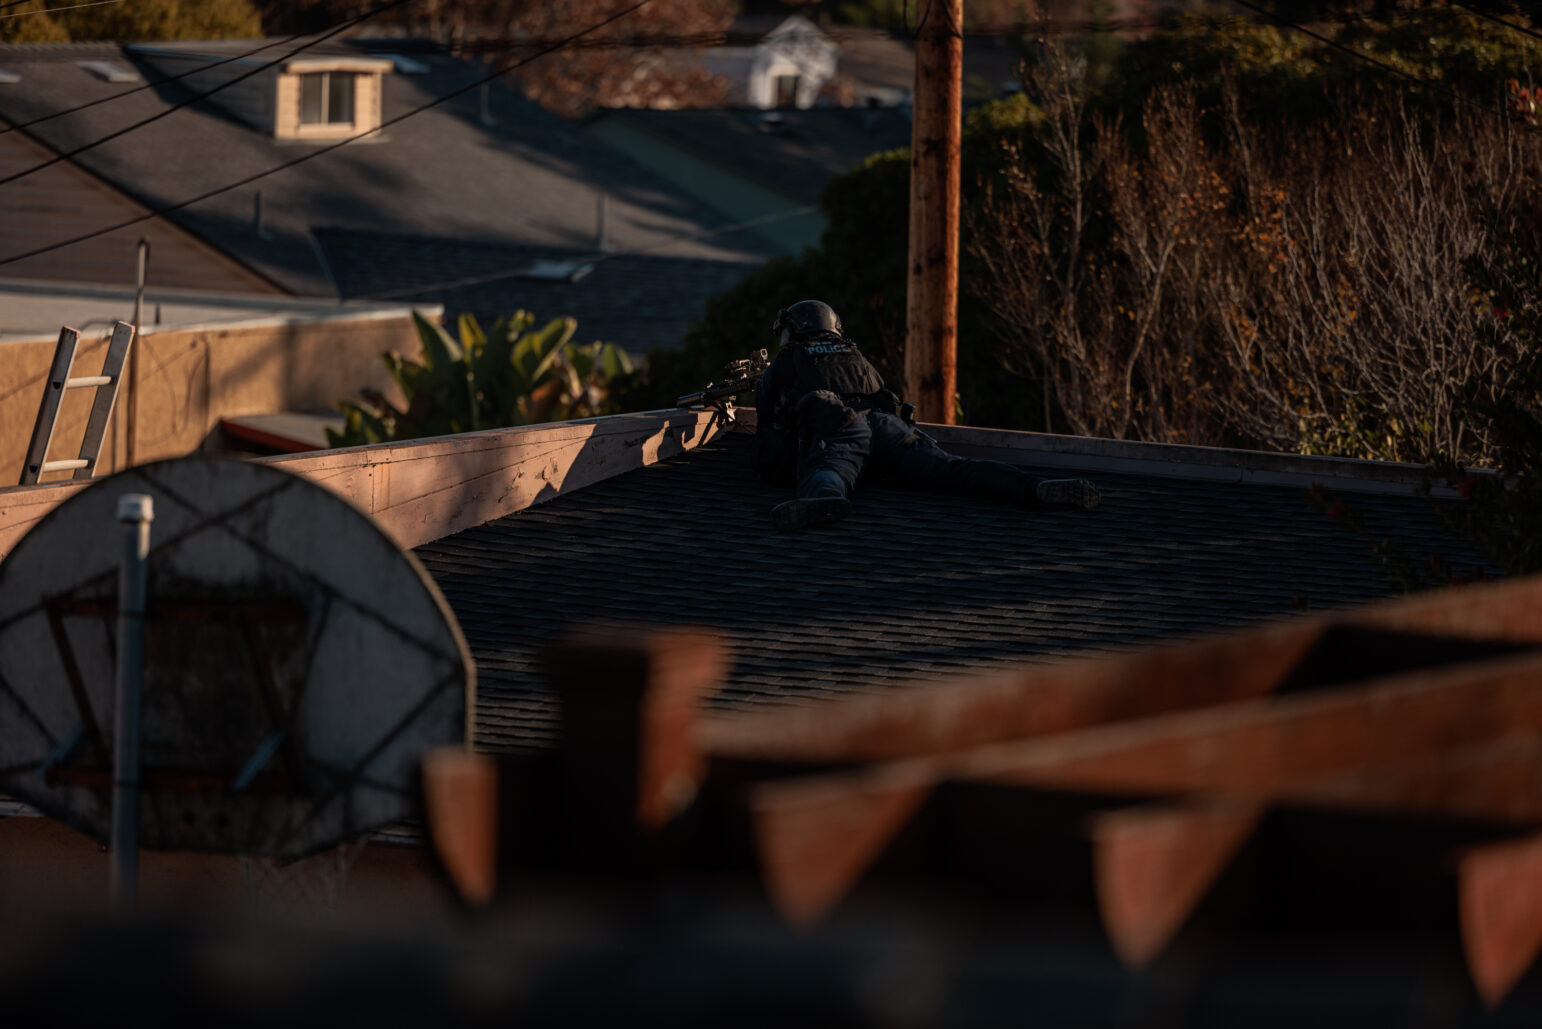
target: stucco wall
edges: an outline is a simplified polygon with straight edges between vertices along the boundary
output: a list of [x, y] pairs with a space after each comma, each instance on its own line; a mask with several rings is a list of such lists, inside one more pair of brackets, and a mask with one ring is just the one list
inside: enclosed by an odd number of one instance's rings
[[[384, 351], [395, 350], [407, 356], [421, 355], [421, 345], [408, 315], [362, 319], [313, 320], [290, 324], [277, 321], [240, 327], [150, 331], [138, 341], [139, 393], [133, 437], [135, 462], [185, 455], [199, 448], [222, 417], [290, 410], [329, 411], [339, 400], [357, 400], [361, 388], [372, 387], [398, 402], [402, 399], [379, 358]], [[56, 344], [53, 339], [0, 344], [0, 486], [19, 483], [23, 460]], [[73, 390], [65, 398], [49, 453], [51, 460], [76, 456], [94, 393], [90, 390]], [[97, 475], [122, 468], [127, 447], [126, 428], [130, 388], [120, 392]], [[104, 331], [81, 337], [73, 375], [99, 374], [109, 335]], [[45, 476], [44, 482], [68, 478], [68, 471]]]

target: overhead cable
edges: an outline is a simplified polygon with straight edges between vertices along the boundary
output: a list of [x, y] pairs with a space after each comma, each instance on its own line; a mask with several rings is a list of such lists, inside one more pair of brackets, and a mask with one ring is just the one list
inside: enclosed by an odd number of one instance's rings
[[1535, 39], [1542, 40], [1542, 34], [1530, 27], [1498, 17], [1461, 0], [1446, 0], [1450, 4], [1481, 18], [1522, 33]]
[[1249, 0], [1231, 0], [1237, 5], [1318, 41], [1332, 48], [1424, 88], [1441, 92], [1458, 101], [1489, 113], [1505, 113], [1502, 109], [1468, 96], [1440, 83], [1427, 80], [1362, 52], [1253, 3]]
[[0, 259], [0, 266], [54, 251], [101, 236], [191, 206], [314, 159], [447, 102], [524, 65], [563, 48], [568, 43], [588, 35], [646, 6], [653, 0], [638, 0], [632, 4], [542, 51], [514, 61], [501, 63], [490, 72], [419, 106], [381, 122], [376, 128], [347, 137], [217, 188], [179, 202], [155, 208], [145, 214], [58, 242]]
[[121, 3], [125, 0], [88, 0], [88, 2], [74, 4], [62, 7], [20, 12], [9, 14], [0, 15], [0, 19], [10, 19], [38, 15], [59, 13], [80, 8], [102, 6]]
[[282, 56], [261, 64], [226, 81], [174, 104], [164, 110], [88, 143], [60, 153], [43, 162], [1, 178], [0, 185], [4, 185], [66, 160], [144, 127], [225, 89], [283, 63], [296, 54], [317, 45], [366, 20], [411, 0], [388, 0], [380, 6], [339, 24]]
[[[818, 205], [805, 205], [703, 231], [674, 234], [660, 242], [627, 250], [602, 252], [588, 256], [574, 258], [575, 262], [587, 265], [595, 265], [614, 258], [646, 255], [686, 242], [697, 242], [734, 232], [817, 212]], [[438, 292], [485, 284], [519, 276], [530, 266], [527, 262], [516, 267], [453, 280], [440, 281], [381, 292], [371, 292], [357, 296], [375, 300], [404, 298], [428, 292]]]
[[152, 89], [230, 63], [244, 60], [273, 47], [286, 45], [304, 37], [306, 34], [295, 34], [283, 39], [272, 40], [260, 46], [236, 55], [200, 65], [190, 70], [150, 81], [123, 91], [21, 122], [0, 127], [0, 135], [19, 129], [23, 129], [117, 100], [148, 89]]

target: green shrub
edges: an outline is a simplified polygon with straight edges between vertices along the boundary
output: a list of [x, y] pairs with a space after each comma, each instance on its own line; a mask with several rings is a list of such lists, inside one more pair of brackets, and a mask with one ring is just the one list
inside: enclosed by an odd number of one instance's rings
[[405, 359], [393, 352], [381, 356], [408, 403], [404, 411], [376, 391], [364, 390], [364, 404], [339, 403], [345, 418], [344, 432], [326, 431], [332, 446], [347, 446], [475, 431], [483, 429], [596, 416], [614, 411], [610, 389], [634, 371], [626, 352], [612, 343], [572, 344], [576, 323], [572, 318], [557, 318], [534, 330], [535, 316], [522, 311], [499, 321], [486, 334], [471, 314], [460, 315], [459, 340], [414, 310], [413, 319], [424, 348], [423, 362]]

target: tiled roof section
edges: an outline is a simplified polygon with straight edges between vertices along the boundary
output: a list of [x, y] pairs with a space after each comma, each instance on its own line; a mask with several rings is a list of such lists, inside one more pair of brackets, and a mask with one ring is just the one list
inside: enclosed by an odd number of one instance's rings
[[[556, 707], [536, 668], [536, 650], [569, 625], [593, 619], [708, 625], [725, 630], [736, 650], [734, 670], [711, 702], [722, 710], [803, 702], [930, 677], [981, 670], [1013, 659], [1109, 649], [1137, 643], [1193, 636], [1302, 611], [1360, 603], [1396, 592], [1365, 542], [1331, 524], [1297, 488], [1100, 475], [1105, 502], [1093, 512], [1025, 510], [994, 502], [879, 487], [863, 489], [849, 521], [820, 531], [780, 536], [770, 531], [767, 512], [787, 494], [759, 482], [750, 467], [750, 439], [733, 434], [719, 442], [416, 549], [459, 617], [478, 664], [477, 745], [495, 752], [543, 747], [555, 740]], [[1445, 534], [1427, 499], [1357, 494], [1351, 500], [1372, 532], [1396, 540], [1415, 558], [1434, 551], [1470, 560]]]
[[[637, 354], [652, 346], [677, 347], [690, 323], [702, 316], [707, 299], [729, 288], [756, 266], [744, 263], [640, 254], [597, 255], [592, 251], [466, 243], [456, 240], [363, 232], [326, 228], [314, 234], [342, 298], [387, 298], [400, 302], [427, 301], [444, 304], [447, 323], [466, 310], [485, 325], [519, 310], [531, 311], [542, 319], [569, 314], [577, 319], [579, 342], [597, 339], [615, 342]], [[511, 274], [538, 261], [592, 263], [592, 270], [575, 282], [538, 280]], [[493, 280], [443, 288], [419, 288], [482, 278], [501, 275]]]

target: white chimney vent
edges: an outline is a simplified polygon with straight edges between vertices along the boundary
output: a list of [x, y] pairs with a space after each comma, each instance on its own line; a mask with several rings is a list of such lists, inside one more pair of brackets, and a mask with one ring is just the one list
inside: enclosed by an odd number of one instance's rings
[[135, 70], [126, 66], [106, 61], [76, 61], [77, 65], [103, 81], [114, 83], [133, 83], [142, 81], [142, 76]]

